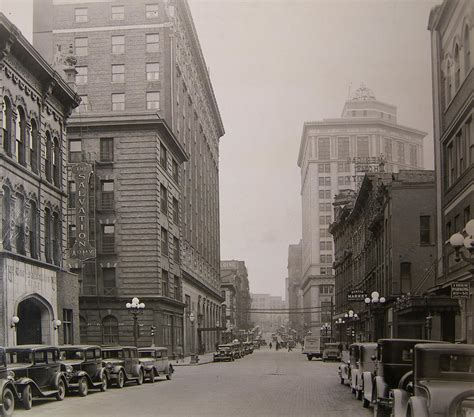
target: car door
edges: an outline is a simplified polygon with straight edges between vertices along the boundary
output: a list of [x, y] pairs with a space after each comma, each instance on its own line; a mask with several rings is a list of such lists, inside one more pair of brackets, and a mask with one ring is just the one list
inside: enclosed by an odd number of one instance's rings
[[94, 378], [98, 366], [98, 362], [99, 358], [96, 355], [96, 349], [94, 348], [88, 348], [83, 351], [84, 356], [84, 360], [82, 364], [82, 370], [88, 374], [91, 378]]
[[41, 390], [47, 389], [48, 385], [49, 373], [47, 362], [46, 351], [42, 350], [35, 350], [33, 353], [33, 364], [29, 367], [28, 371], [28, 375], [37, 385]]
[[160, 374], [164, 372], [163, 357], [163, 351], [161, 350], [156, 350], [156, 364], [157, 369]]

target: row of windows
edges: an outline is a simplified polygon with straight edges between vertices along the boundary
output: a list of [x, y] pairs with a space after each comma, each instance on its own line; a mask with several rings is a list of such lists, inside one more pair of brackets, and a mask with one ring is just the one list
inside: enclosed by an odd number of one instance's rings
[[331, 212], [332, 210], [332, 204], [330, 203], [319, 203], [319, 211], [322, 212]]
[[319, 189], [318, 194], [319, 199], [332, 199], [331, 192], [331, 190], [320, 190]]
[[[116, 55], [120, 55], [125, 54], [126, 46], [126, 40], [124, 35], [112, 35], [111, 38], [110, 49], [112, 54]], [[158, 53], [160, 50], [160, 41], [158, 33], [145, 34], [145, 53]], [[89, 37], [75, 37], [74, 40], [74, 49], [75, 55], [80, 57], [89, 55]], [[135, 40], [134, 44], [129, 47], [135, 48]]]
[[[19, 105], [16, 110], [16, 118], [14, 117], [12, 104], [8, 97], [3, 97], [2, 132], [3, 151], [9, 156], [13, 157], [13, 144], [16, 161], [20, 165], [27, 167], [29, 163], [31, 169], [34, 173], [38, 174], [40, 170], [41, 144], [41, 137], [35, 120], [31, 119], [28, 125], [24, 109]], [[52, 137], [49, 131], [46, 132], [45, 173], [46, 180], [59, 188], [61, 187], [61, 151], [60, 142], [57, 137]]]
[[319, 244], [320, 250], [327, 250], [332, 251], [333, 248], [332, 243], [331, 241], [320, 241]]
[[[126, 108], [126, 98], [125, 93], [112, 93], [111, 96], [111, 111], [124, 111]], [[145, 104], [147, 110], [160, 110], [160, 91], [153, 91], [151, 92], [146, 92], [146, 100]], [[81, 101], [80, 105], [76, 108], [75, 113], [84, 113], [89, 111], [89, 101], [87, 95], [80, 95]]]
[[354, 178], [351, 176], [339, 176], [338, 179], [338, 184], [339, 186], [344, 185], [350, 186], [354, 181]]
[[324, 216], [320, 216], [319, 219], [319, 224], [322, 225], [330, 225], [331, 223], [331, 215], [328, 215]]
[[[125, 64], [111, 64], [111, 82], [116, 83], [125, 83]], [[158, 62], [150, 62], [145, 64], [145, 76], [146, 80], [150, 82], [159, 80], [159, 76], [160, 66]], [[86, 85], [88, 82], [88, 66], [76, 66], [77, 73], [75, 79], [77, 85]]]
[[332, 263], [332, 254], [321, 254], [320, 257], [320, 263]]
[[320, 269], [320, 274], [323, 275], [332, 275], [333, 273], [333, 271], [331, 267], [322, 267], [318, 268]]
[[[337, 165], [337, 172], [351, 172], [350, 167], [350, 163], [346, 162], [338, 162]], [[321, 173], [331, 173], [331, 164], [329, 163], [325, 163], [323, 164], [318, 164], [318, 172]]]
[[319, 186], [331, 186], [331, 177], [320, 177], [319, 176], [318, 181]]
[[453, 220], [448, 222], [446, 225], [446, 238], [448, 238], [453, 234], [461, 231], [463, 228], [467, 223], [467, 222], [471, 220], [471, 213], [470, 206], [468, 206], [464, 208], [463, 213], [462, 220], [460, 215], [459, 214], [455, 216]]
[[[76, 23], [87, 23], [89, 20], [89, 12], [88, 8], [84, 7], [74, 8], [74, 19]], [[111, 19], [116, 21], [125, 19], [125, 6], [121, 5], [111, 5]], [[159, 4], [145, 4], [145, 14], [146, 18], [150, 19], [159, 17]]]

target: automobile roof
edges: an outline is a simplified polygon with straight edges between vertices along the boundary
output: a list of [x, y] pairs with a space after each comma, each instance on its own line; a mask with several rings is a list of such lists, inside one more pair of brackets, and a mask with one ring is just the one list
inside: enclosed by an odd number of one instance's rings
[[390, 343], [408, 343], [412, 342], [417, 343], [424, 343], [428, 344], [437, 343], [449, 343], [447, 342], [446, 342], [434, 340], [433, 341], [424, 339], [406, 339], [402, 338], [398, 339], [391, 339], [387, 338], [385, 339], [379, 339], [378, 342], [379, 344]]
[[462, 352], [474, 354], [474, 344], [455, 344], [446, 342], [437, 344], [435, 343], [427, 343], [417, 344], [416, 347], [417, 350], [428, 351], [451, 352]]
[[56, 346], [48, 345], [28, 344], [24, 344], [26, 345], [19, 345], [5, 348], [9, 351], [26, 350], [33, 350], [31, 351], [37, 350], [41, 350], [58, 349], [58, 347]]
[[61, 350], [75, 350], [82, 349], [84, 350], [93, 348], [94, 349], [98, 349], [96, 348], [102, 349], [100, 346], [96, 345], [61, 345], [57, 347]]
[[168, 350], [168, 348], [166, 347], [141, 347], [137, 349], [140, 351], [145, 351], [154, 350], [158, 351]]

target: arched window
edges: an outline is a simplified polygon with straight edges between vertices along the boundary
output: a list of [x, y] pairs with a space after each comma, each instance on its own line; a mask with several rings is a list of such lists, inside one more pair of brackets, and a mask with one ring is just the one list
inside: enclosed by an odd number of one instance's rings
[[12, 108], [11, 103], [8, 97], [3, 97], [3, 113], [2, 118], [3, 122], [2, 125], [3, 149], [7, 155], [11, 156], [11, 143], [12, 121]]
[[16, 252], [20, 254], [25, 255], [25, 221], [24, 217], [25, 207], [25, 201], [23, 195], [17, 193], [16, 200], [16, 207], [15, 230], [15, 240]]
[[455, 45], [454, 54], [454, 66], [455, 86], [455, 90], [456, 92], [459, 88], [460, 84], [460, 71], [459, 52], [459, 48], [458, 44]]
[[465, 76], [467, 76], [471, 68], [470, 53], [470, 36], [469, 29], [468, 25], [465, 26], [464, 35], [464, 64]]
[[53, 181], [55, 186], [60, 187], [60, 171], [61, 155], [61, 151], [58, 138], [55, 137], [53, 141], [52, 159], [53, 175]]
[[451, 63], [448, 59], [447, 65], [446, 76], [446, 90], [447, 106], [450, 102], [452, 97], [452, 82], [451, 67]]
[[22, 107], [17, 107], [17, 113], [15, 134], [16, 140], [16, 159], [18, 163], [22, 165], [26, 165], [26, 157], [25, 153], [26, 149], [26, 120], [24, 111]]
[[34, 200], [30, 200], [29, 226], [29, 240], [30, 256], [35, 259], [39, 258], [38, 257], [38, 223], [39, 225], [38, 219], [38, 215], [36, 202]]
[[46, 262], [51, 263], [52, 259], [51, 240], [51, 212], [49, 208], [45, 208], [44, 213], [44, 229], [45, 227], [44, 235], [44, 240], [45, 256]]
[[38, 173], [38, 165], [40, 142], [39, 138], [39, 134], [36, 122], [32, 118], [31, 122], [31, 127], [30, 150], [30, 160], [31, 168], [34, 173]]
[[84, 317], [80, 316], [80, 342], [83, 344], [87, 344], [88, 342], [88, 328], [86, 319]]
[[102, 321], [103, 337], [103, 344], [116, 344], [119, 342], [118, 331], [118, 323], [117, 319], [113, 316], [110, 315], [105, 317]]
[[7, 187], [3, 187], [2, 210], [2, 236], [3, 248], [7, 250], [11, 250], [11, 233], [10, 229], [11, 219], [11, 198], [10, 189]]
[[61, 233], [60, 218], [58, 213], [54, 211], [53, 216], [53, 229], [52, 233], [51, 240], [53, 255], [53, 263], [56, 265], [60, 265], [61, 255]]
[[46, 145], [45, 166], [45, 172], [46, 180], [50, 182], [51, 182], [52, 178], [52, 146], [53, 148], [51, 136], [49, 132], [46, 132]]

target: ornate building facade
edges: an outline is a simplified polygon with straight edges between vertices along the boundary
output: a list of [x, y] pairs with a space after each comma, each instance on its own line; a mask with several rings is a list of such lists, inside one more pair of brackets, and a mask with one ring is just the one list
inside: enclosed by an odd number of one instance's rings
[[[55, 47], [73, 45], [78, 61], [77, 85], [83, 104], [71, 119], [69, 153], [71, 164], [76, 157], [94, 166], [94, 237], [99, 256], [90, 262], [72, 263], [82, 276], [81, 310], [85, 340], [95, 343], [113, 341], [128, 342], [132, 340], [132, 321], [123, 306], [136, 295], [147, 304], [142, 320], [140, 344], [161, 343], [177, 354], [188, 354], [198, 334], [198, 328], [212, 328], [220, 316], [221, 301], [220, 282], [218, 161], [219, 141], [224, 131], [212, 86], [188, 5], [185, 1], [141, 0], [126, 3], [114, 1], [92, 1], [79, 5], [59, 0], [38, 0], [34, 10], [34, 43], [48, 60], [53, 60]], [[213, 346], [218, 334], [214, 331], [203, 334], [207, 346]], [[152, 339], [150, 326], [158, 329]], [[191, 326], [190, 313], [197, 319]]]
[[[68, 116], [79, 103], [79, 99], [73, 88], [74, 63], [73, 59], [52, 69], [20, 32], [4, 15], [0, 13], [0, 100], [1, 104], [0, 191], [0, 278], [1, 294], [0, 345], [5, 346], [33, 343], [53, 344], [79, 342], [79, 330], [78, 285], [77, 276], [68, 273], [65, 268], [66, 230], [65, 216], [66, 210], [66, 182], [65, 157], [67, 153], [66, 125]], [[67, 84], [60, 75], [65, 69], [71, 82]]]

